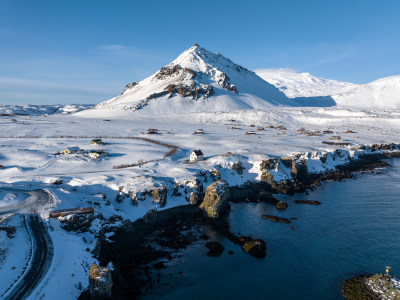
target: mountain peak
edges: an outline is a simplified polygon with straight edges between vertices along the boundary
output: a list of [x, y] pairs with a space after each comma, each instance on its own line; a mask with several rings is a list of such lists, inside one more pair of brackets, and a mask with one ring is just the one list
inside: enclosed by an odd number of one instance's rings
[[240, 108], [242, 109], [259, 108], [267, 106], [287, 104], [287, 99], [284, 94], [270, 84], [264, 81], [253, 72], [233, 62], [221, 54], [212, 52], [195, 43], [194, 45], [180, 54], [174, 61], [163, 67], [153, 75], [141, 81], [128, 84], [121, 95], [100, 104], [96, 107], [123, 107], [130, 110], [149, 110], [149, 107], [155, 111], [170, 109], [172, 104], [180, 107], [174, 111], [180, 111], [184, 109], [190, 111], [204, 111], [205, 107], [215, 110]]

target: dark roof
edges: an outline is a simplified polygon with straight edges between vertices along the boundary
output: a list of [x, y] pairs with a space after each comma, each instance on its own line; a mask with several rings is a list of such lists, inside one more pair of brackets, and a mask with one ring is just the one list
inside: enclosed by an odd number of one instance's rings
[[197, 156], [202, 155], [203, 155], [202, 151], [200, 150], [193, 150], [193, 151]]

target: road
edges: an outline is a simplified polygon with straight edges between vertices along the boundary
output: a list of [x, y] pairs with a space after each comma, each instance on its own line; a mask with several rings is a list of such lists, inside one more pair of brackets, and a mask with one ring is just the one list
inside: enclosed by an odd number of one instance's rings
[[[32, 240], [32, 254], [31, 259], [27, 268], [17, 282], [13, 284], [3, 297], [8, 300], [15, 299], [26, 299], [37, 286], [46, 273], [53, 259], [53, 245], [47, 229], [39, 215], [35, 214], [27, 214], [25, 217], [25, 222]], [[40, 211], [44, 209], [55, 201], [51, 195], [46, 191], [42, 190], [28, 192], [31, 196], [19, 203], [11, 205], [8, 209], [3, 208], [3, 210], [0, 214], [9, 213], [31, 213], [33, 210]]]

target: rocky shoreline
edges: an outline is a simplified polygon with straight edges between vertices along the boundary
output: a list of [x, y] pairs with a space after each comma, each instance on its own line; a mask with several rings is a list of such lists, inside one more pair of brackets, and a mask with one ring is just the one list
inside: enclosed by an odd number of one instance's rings
[[[203, 233], [205, 228], [221, 234], [252, 256], [258, 258], [266, 258], [266, 245], [265, 241], [249, 236], [239, 236], [231, 232], [229, 223], [225, 217], [230, 207], [229, 202], [237, 203], [244, 202], [268, 202], [281, 209], [285, 209], [287, 205], [279, 202], [273, 195], [278, 193], [287, 194], [299, 193], [314, 189], [324, 181], [340, 181], [353, 178], [355, 172], [368, 171], [390, 165], [383, 159], [391, 157], [400, 157], [397, 144], [392, 144], [388, 146], [382, 145], [367, 149], [366, 153], [359, 154], [356, 158], [346, 157], [346, 163], [337, 166], [332, 170], [321, 173], [309, 173], [306, 162], [299, 156], [288, 158], [276, 158], [261, 162], [261, 181], [246, 182], [241, 186], [230, 186], [216, 174], [214, 180], [203, 192], [202, 182], [197, 180], [192, 192], [188, 193], [188, 205], [180, 206], [160, 211], [150, 210], [144, 217], [133, 222], [125, 220], [120, 228], [116, 228], [115, 235], [108, 240], [100, 238], [96, 255], [101, 267], [113, 262], [114, 269], [111, 273], [113, 282], [112, 299], [135, 299], [153, 287], [155, 283], [160, 281], [158, 270], [167, 267], [169, 261], [179, 256], [179, 251], [186, 249], [190, 245], [196, 243], [203, 243], [208, 256], [219, 256], [224, 250], [221, 245], [213, 241], [208, 241], [209, 237]], [[277, 169], [279, 163], [290, 170], [292, 178], [279, 181], [274, 180], [272, 170]], [[275, 222], [291, 223], [289, 220], [274, 216], [266, 215], [262, 217]], [[305, 204], [320, 205], [318, 201], [302, 201], [297, 204]], [[84, 291], [79, 299], [89, 299], [89, 291]], [[174, 192], [179, 194], [179, 186]], [[344, 153], [336, 153], [340, 156]]]
[[377, 274], [373, 275], [359, 275], [353, 278], [344, 281], [342, 288], [342, 293], [345, 298], [349, 300], [368, 300], [366, 299], [375, 300], [385, 299], [390, 300], [396, 300], [400, 299], [399, 281], [394, 277], [384, 274]]

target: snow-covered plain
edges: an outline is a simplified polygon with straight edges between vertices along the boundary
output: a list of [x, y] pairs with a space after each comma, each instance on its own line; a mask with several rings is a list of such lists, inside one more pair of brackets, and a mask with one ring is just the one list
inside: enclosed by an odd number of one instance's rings
[[[339, 109], [335, 108], [282, 108], [265, 110], [246, 110], [227, 112], [209, 112], [150, 116], [128, 111], [115, 117], [111, 116], [105, 121], [101, 118], [84, 118], [79, 115], [66, 114], [0, 117], [0, 163], [5, 169], [0, 169], [1, 185], [5, 187], [17, 187], [23, 189], [47, 189], [58, 199], [57, 209], [90, 206], [107, 218], [115, 214], [133, 220], [143, 216], [151, 208], [159, 208], [150, 197], [138, 202], [138, 206], [132, 205], [130, 201], [132, 191], [138, 192], [162, 185], [169, 189], [166, 208], [187, 203], [185, 196], [173, 196], [172, 191], [175, 184], [190, 185], [190, 181], [195, 179], [199, 171], [217, 169], [221, 171], [221, 177], [233, 185], [238, 185], [247, 180], [258, 180], [260, 173], [259, 166], [262, 159], [302, 152], [318, 152], [334, 151], [339, 147], [322, 144], [332, 135], [339, 135], [351, 144], [398, 143], [400, 134], [400, 111]], [[66, 300], [75, 297], [80, 293], [78, 287], [86, 288], [88, 267], [94, 260], [85, 248], [93, 249], [94, 236], [88, 233], [76, 233], [63, 231], [57, 219], [48, 221], [54, 229], [50, 234], [53, 240], [55, 251], [54, 260], [49, 273], [30, 299], [64, 294]], [[111, 153], [110, 157], [92, 160], [82, 154], [62, 155], [52, 155], [68, 146], [77, 146], [87, 150], [101, 148]], [[170, 148], [130, 137], [143, 137], [177, 146], [178, 150], [174, 155], [163, 157]], [[192, 149], [201, 149], [207, 160], [192, 164], [186, 162]], [[334, 133], [315, 136], [300, 135], [297, 131], [300, 127], [312, 131], [330, 130]], [[240, 176], [229, 167], [235, 162], [241, 162], [246, 169]], [[115, 165], [135, 163], [155, 160], [139, 166], [114, 170]], [[100, 146], [89, 145], [92, 137], [100, 137], [108, 144]], [[116, 201], [120, 186], [124, 194], [130, 195], [120, 203]], [[148, 128], [157, 128], [161, 134], [150, 135], [146, 134]], [[205, 135], [193, 135], [194, 130], [204, 128]], [[248, 131], [253, 131], [259, 127], [263, 129], [254, 135], [244, 135]], [[69, 252], [63, 246], [66, 240], [73, 251]], [[274, 175], [278, 179], [288, 176], [283, 173]], [[61, 185], [51, 184], [58, 179], [63, 180]], [[315, 166], [314, 172], [321, 171], [320, 166]], [[105, 205], [104, 197], [110, 201], [110, 205]], [[278, 129], [277, 126], [286, 126], [287, 130]], [[10, 122], [10, 118], [16, 118], [15, 122]], [[356, 133], [344, 133], [349, 130]], [[225, 155], [228, 151], [234, 155]]]

